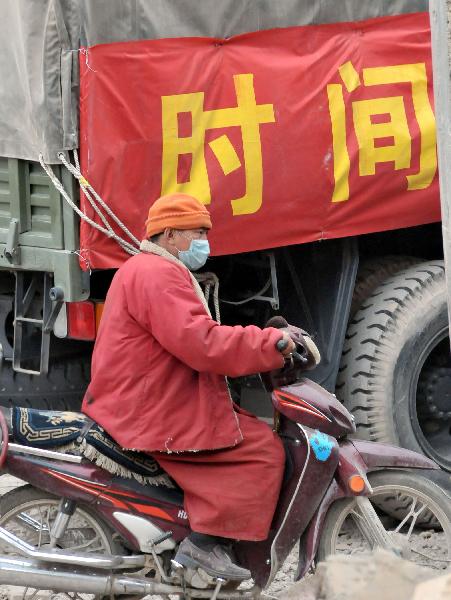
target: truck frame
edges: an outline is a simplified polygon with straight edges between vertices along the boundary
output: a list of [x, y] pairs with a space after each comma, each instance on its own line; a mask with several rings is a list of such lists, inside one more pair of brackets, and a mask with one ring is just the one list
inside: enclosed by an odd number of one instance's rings
[[[313, 334], [322, 354], [322, 361], [311, 377], [344, 401], [356, 418], [358, 435], [367, 439], [392, 442], [420, 451], [435, 459], [445, 469], [451, 470], [451, 363], [449, 353], [447, 300], [451, 293], [446, 284], [443, 247], [449, 249], [450, 157], [450, 134], [448, 68], [440, 49], [446, 36], [444, 21], [446, 6], [443, 0], [430, 0], [433, 49], [443, 229], [440, 223], [213, 258], [209, 266], [220, 278], [222, 322], [230, 324], [255, 323], [262, 326], [276, 312]], [[80, 269], [79, 218], [56, 190], [37, 161], [17, 154], [0, 157], [0, 345], [5, 365], [0, 386], [0, 404], [77, 410], [89, 379], [89, 366], [96, 326], [114, 269], [88, 271]], [[264, 418], [271, 418], [271, 407], [257, 376], [230, 383], [238, 401]], [[80, 195], [77, 183], [55, 158], [53, 170], [72, 199]], [[56, 13], [68, 6], [69, 2], [55, 2]], [[63, 57], [74, 49], [64, 47]], [[75, 62], [69, 67], [76, 73]]]

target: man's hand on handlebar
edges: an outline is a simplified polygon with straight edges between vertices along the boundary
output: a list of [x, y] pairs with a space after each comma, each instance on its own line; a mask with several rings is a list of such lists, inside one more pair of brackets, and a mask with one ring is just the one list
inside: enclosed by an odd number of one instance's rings
[[277, 349], [281, 352], [285, 359], [286, 364], [301, 366], [303, 370], [310, 370], [316, 367], [319, 363], [321, 359], [320, 353], [316, 345], [308, 333], [297, 327], [290, 325], [282, 316], [273, 316], [267, 322], [266, 327], [274, 327], [280, 329], [283, 336], [276, 344]]
[[284, 357], [288, 357], [290, 355], [294, 352], [296, 348], [296, 344], [292, 339], [288, 332], [284, 331], [283, 336], [276, 345], [278, 349]]

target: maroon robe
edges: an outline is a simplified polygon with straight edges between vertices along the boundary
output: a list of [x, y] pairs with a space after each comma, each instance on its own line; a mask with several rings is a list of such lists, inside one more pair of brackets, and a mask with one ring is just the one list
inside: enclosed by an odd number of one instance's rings
[[[182, 266], [154, 254], [141, 253], [129, 259], [116, 273], [109, 290], [92, 360], [92, 378], [83, 402], [83, 411], [102, 426], [124, 448], [166, 454], [157, 458], [186, 492], [186, 507], [192, 527], [198, 531], [243, 539], [262, 539], [266, 536], [280, 486], [284, 461], [280, 442], [266, 425], [251, 417], [240, 415], [235, 412], [224, 377], [244, 375], [281, 367], [284, 360], [274, 345], [283, 336], [278, 329], [219, 325], [208, 314], [194, 290], [189, 272]], [[246, 502], [255, 518], [238, 516]], [[212, 491], [212, 482], [219, 482], [222, 493]]]

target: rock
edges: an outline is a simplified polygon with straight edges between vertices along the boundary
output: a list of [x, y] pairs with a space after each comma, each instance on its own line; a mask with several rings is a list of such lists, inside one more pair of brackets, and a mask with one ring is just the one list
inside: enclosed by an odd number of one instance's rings
[[296, 583], [279, 595], [278, 597], [287, 600], [317, 600], [319, 594], [321, 581], [317, 573], [315, 575], [304, 579], [301, 581]]
[[376, 600], [380, 600], [382, 592], [384, 600], [408, 600], [412, 598], [414, 588], [418, 582], [431, 577], [434, 572], [404, 560], [389, 552], [378, 549], [373, 555], [351, 557], [347, 561], [345, 557], [336, 556], [330, 558], [326, 567], [327, 575], [323, 580], [323, 587], [322, 592], [328, 600]]
[[[349, 556], [337, 555], [329, 557], [325, 562], [320, 564], [315, 575], [304, 582], [299, 582], [283, 593], [278, 597], [289, 600], [382, 600], [412, 600], [415, 592], [420, 583], [426, 582], [435, 588], [438, 600], [451, 600], [451, 575], [443, 578], [439, 577], [442, 572], [426, 568], [400, 558], [389, 552], [378, 549], [372, 554], [368, 554]], [[436, 600], [436, 596], [428, 591], [418, 596], [414, 600]]]
[[451, 600], [451, 573], [419, 584], [416, 586], [413, 600]]

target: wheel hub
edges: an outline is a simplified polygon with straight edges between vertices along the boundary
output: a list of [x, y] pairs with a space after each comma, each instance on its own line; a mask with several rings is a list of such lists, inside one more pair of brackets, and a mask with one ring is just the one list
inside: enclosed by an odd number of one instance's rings
[[438, 367], [432, 366], [423, 370], [421, 377], [421, 383], [419, 391], [419, 395], [427, 407], [429, 411], [436, 419], [447, 420], [451, 417], [451, 367]]

